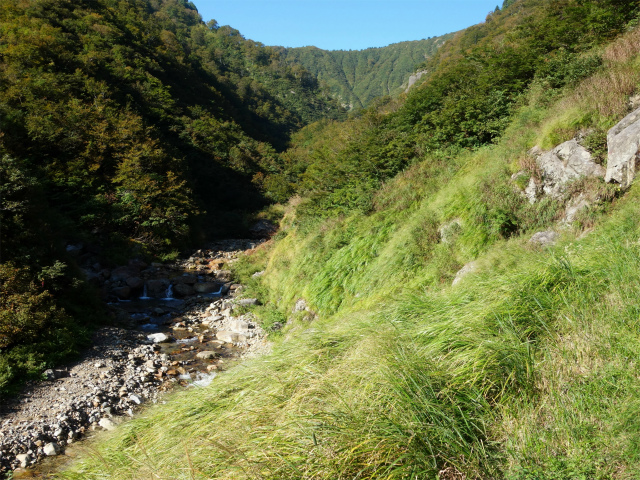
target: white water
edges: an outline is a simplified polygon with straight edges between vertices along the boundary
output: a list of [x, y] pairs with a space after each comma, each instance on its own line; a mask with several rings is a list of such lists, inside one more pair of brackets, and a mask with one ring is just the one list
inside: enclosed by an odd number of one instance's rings
[[172, 286], [170, 283], [165, 293], [166, 297], [161, 300], [167, 301], [172, 300], [174, 300], [173, 295], [173, 291]]
[[148, 296], [147, 288], [147, 284], [145, 282], [143, 288], [143, 293], [141, 297], [138, 299], [143, 300], [148, 300], [152, 298]]

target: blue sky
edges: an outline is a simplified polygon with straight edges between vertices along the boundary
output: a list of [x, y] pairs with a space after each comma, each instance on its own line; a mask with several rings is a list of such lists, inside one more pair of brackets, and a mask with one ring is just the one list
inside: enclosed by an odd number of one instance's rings
[[483, 21], [489, 11], [493, 10], [498, 3], [502, 6], [502, 0], [192, 0], [205, 21], [215, 19], [221, 25], [229, 25], [239, 30], [246, 38], [261, 42], [266, 45], [279, 45], [289, 47], [296, 47], [313, 45], [327, 50], [348, 49], [358, 50], [370, 47], [379, 47], [406, 40], [417, 40], [456, 31]]

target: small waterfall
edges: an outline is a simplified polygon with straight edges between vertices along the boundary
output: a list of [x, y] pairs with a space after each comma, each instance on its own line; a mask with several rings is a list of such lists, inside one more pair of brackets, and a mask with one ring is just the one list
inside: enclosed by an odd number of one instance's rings
[[147, 285], [145, 281], [143, 288], [143, 293], [141, 297], [140, 296], [140, 300], [147, 300], [151, 298], [148, 296]]
[[170, 283], [166, 291], [164, 300], [173, 300], [173, 288], [171, 284]]

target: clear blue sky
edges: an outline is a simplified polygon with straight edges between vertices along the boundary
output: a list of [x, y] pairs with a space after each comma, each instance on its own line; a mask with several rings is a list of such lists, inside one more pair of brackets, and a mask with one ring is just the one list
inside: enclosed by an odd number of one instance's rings
[[372, 47], [379, 47], [406, 40], [417, 40], [456, 31], [483, 21], [489, 11], [502, 4], [502, 0], [192, 0], [205, 21], [214, 19], [221, 25], [229, 25], [239, 30], [244, 37], [271, 46], [301, 47], [311, 45], [330, 50], [356, 50]]

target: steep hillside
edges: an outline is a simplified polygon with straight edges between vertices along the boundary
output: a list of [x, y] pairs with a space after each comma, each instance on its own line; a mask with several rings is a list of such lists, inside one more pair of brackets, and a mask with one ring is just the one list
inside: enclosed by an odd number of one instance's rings
[[3, 294], [0, 304], [0, 393], [11, 379], [24, 378], [26, 371], [38, 376], [46, 364], [71, 351], [90, 314], [77, 312], [83, 301], [96, 297], [86, 290], [66, 247], [80, 243], [90, 246], [91, 253], [107, 263], [138, 255], [157, 256], [171, 254], [202, 238], [236, 234], [245, 230], [245, 214], [266, 205], [259, 187], [260, 176], [273, 170], [277, 151], [285, 147], [291, 134], [309, 122], [327, 117], [340, 118], [345, 112], [319, 88], [317, 82], [304, 70], [283, 65], [276, 52], [243, 38], [236, 30], [205, 24], [191, 4], [182, 0], [100, 0], [79, 3], [67, 0], [40, 0], [32, 2], [0, 1], [0, 187], [2, 193], [0, 283]]
[[430, 38], [425, 40], [401, 42], [380, 48], [371, 48], [359, 51], [328, 51], [313, 47], [290, 48], [274, 47], [280, 54], [283, 60], [291, 66], [301, 65], [315, 76], [319, 81], [328, 85], [332, 94], [349, 109], [360, 109], [368, 105], [377, 98], [388, 95], [396, 95], [408, 87], [410, 76], [416, 72], [416, 68], [426, 62], [453, 34]]
[[620, 167], [621, 149], [633, 163], [640, 144], [638, 98], [640, 75], [640, 3], [617, 0], [511, 0], [484, 23], [459, 33], [428, 63], [432, 70], [425, 82], [404, 100], [391, 101], [344, 123], [325, 121], [297, 133], [293, 147], [282, 155], [282, 170], [266, 178], [264, 185], [274, 198], [295, 194], [282, 210], [281, 232], [237, 267], [236, 275], [250, 285], [246, 296], [258, 296], [264, 304], [251, 309], [273, 333], [274, 353], [247, 361], [216, 379], [209, 389], [182, 392], [95, 446], [95, 454], [79, 460], [62, 478], [379, 479], [631, 479], [640, 477], [640, 456], [637, 420], [640, 297], [639, 198], [638, 183], [628, 185], [634, 166]]

